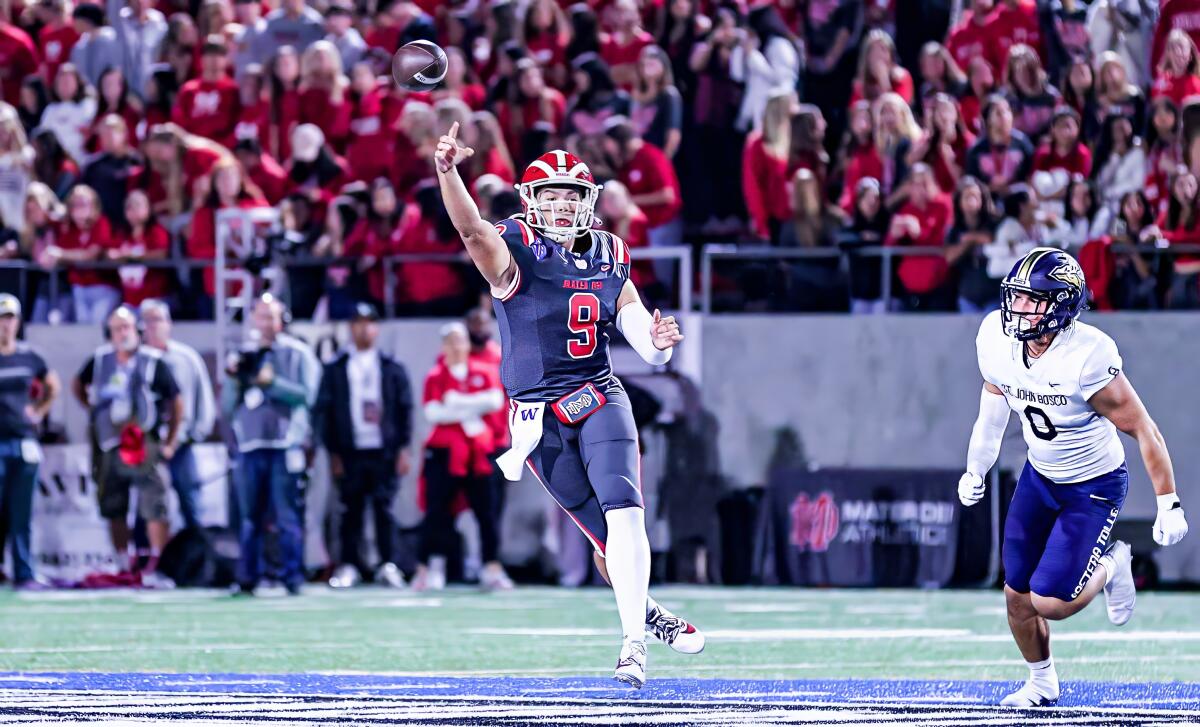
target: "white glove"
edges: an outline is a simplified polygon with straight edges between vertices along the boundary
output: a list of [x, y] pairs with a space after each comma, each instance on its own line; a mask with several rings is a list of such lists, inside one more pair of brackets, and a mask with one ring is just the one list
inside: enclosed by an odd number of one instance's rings
[[982, 477], [972, 472], [965, 472], [959, 480], [958, 489], [958, 493], [960, 500], [964, 506], [971, 506], [977, 503], [983, 498], [986, 487]]
[[1178, 496], [1172, 492], [1171, 494], [1158, 496], [1158, 514], [1153, 527], [1153, 537], [1156, 543], [1162, 546], [1171, 546], [1181, 541], [1188, 532], [1188, 526]]

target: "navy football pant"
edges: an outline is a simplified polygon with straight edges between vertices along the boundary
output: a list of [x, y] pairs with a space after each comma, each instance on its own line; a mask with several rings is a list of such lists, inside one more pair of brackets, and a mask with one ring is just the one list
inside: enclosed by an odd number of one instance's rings
[[545, 415], [542, 439], [527, 463], [542, 484], [585, 534], [595, 549], [603, 555], [607, 536], [606, 511], [629, 507], [643, 507], [640, 477], [640, 459], [636, 429], [629, 400], [622, 388], [612, 387], [606, 393], [607, 403], [578, 426], [563, 425], [549, 410]]
[[1128, 472], [1125, 465], [1111, 472], [1083, 482], [1057, 485], [1039, 473], [1027, 462], [1019, 479], [1005, 522], [1003, 556], [1006, 584], [1015, 591], [1072, 601], [1083, 591], [1108, 543], [1112, 527], [1118, 516], [1127, 492]]

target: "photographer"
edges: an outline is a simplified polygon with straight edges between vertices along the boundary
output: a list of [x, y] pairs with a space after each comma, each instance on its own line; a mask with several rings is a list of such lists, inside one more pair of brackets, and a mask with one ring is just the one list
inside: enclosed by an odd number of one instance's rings
[[[140, 570], [141, 585], [168, 585], [156, 574], [157, 560], [169, 538], [167, 488], [158, 470], [158, 464], [172, 460], [178, 448], [184, 405], [178, 386], [160, 351], [141, 345], [137, 317], [132, 309], [122, 305], [109, 315], [107, 325], [109, 342], [99, 347], [73, 381], [74, 395], [89, 409], [96, 460], [93, 469], [99, 492], [100, 514], [109, 521], [111, 538], [121, 572], [130, 571], [128, 513], [131, 488], [137, 488], [137, 513], [145, 520], [151, 558]], [[160, 440], [165, 423], [166, 434]]]
[[283, 332], [287, 312], [283, 303], [268, 293], [255, 302], [252, 313], [252, 328], [241, 352], [229, 356], [222, 385], [222, 410], [232, 424], [237, 450], [237, 485], [241, 516], [240, 553], [236, 594], [252, 595], [260, 577], [259, 567], [262, 559], [262, 541], [270, 516], [278, 533], [282, 563], [282, 580], [290, 595], [298, 595], [303, 580], [302, 561], [303, 530], [301, 478], [307, 467], [305, 449], [310, 437], [310, 410], [316, 400], [321, 371], [319, 362], [305, 343]]

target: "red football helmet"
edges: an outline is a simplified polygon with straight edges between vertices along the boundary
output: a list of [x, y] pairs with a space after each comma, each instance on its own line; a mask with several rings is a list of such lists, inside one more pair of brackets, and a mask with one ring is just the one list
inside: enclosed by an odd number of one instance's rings
[[[596, 184], [588, 166], [573, 154], [562, 150], [554, 150], [544, 154], [530, 164], [525, 171], [520, 184], [516, 185], [525, 210], [525, 219], [530, 226], [551, 237], [564, 241], [575, 237], [591, 229], [594, 219], [594, 210], [601, 186]], [[579, 202], [563, 200], [547, 200], [539, 202], [537, 198], [538, 192], [546, 187], [562, 187], [578, 189]], [[569, 226], [556, 224], [556, 218], [560, 212], [572, 212]]]

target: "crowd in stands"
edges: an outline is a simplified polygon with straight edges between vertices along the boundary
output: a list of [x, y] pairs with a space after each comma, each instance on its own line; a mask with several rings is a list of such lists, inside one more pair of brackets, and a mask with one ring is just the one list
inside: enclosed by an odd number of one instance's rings
[[[212, 268], [222, 210], [276, 207], [283, 232], [235, 247], [251, 266], [289, 261], [290, 306], [297, 317], [348, 318], [359, 301], [390, 302], [399, 314], [456, 315], [477, 304], [483, 286], [469, 266], [435, 261], [403, 263], [388, 277], [383, 260], [394, 254], [460, 253], [461, 246], [441, 203], [431, 162], [436, 139], [456, 121], [476, 153], [463, 170], [484, 214], [495, 219], [521, 210], [513, 185], [528, 162], [550, 148], [570, 148], [606, 183], [597, 217], [635, 248], [712, 242], [813, 249], [812, 255], [719, 268], [714, 293], [732, 307], [773, 310], [985, 310], [998, 305], [999, 281], [1014, 261], [1037, 244], [1062, 247], [1081, 257], [1096, 309], [1146, 309], [1200, 306], [1200, 256], [1171, 249], [1196, 243], [1200, 153], [1188, 100], [1200, 91], [1200, 2], [1191, 0], [857, 0], [311, 0], [106, 0], [106, 5], [66, 0], [9, 0], [0, 26], [0, 258], [29, 263], [0, 268], [0, 289], [20, 292], [32, 319], [100, 323], [117, 304], [165, 297], [178, 317], [210, 317], [216, 290]], [[391, 54], [417, 38], [441, 43], [449, 56], [447, 79], [432, 91], [405, 91], [390, 78]], [[637, 271], [651, 295], [675, 284], [662, 264]], [[868, 249], [895, 248], [894, 264]], [[941, 249], [908, 256], [905, 247]]]

